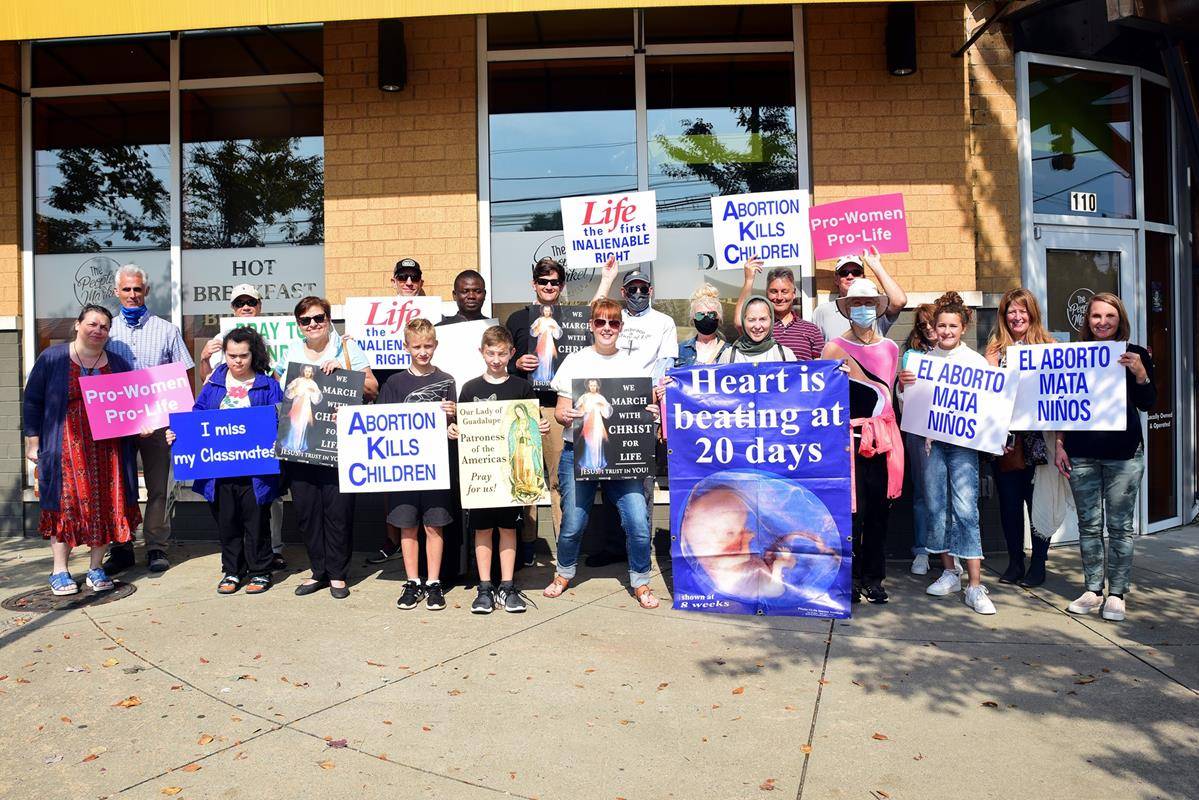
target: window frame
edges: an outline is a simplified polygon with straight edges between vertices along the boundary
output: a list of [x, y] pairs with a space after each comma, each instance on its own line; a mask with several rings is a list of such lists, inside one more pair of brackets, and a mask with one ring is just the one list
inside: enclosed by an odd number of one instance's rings
[[[479, 267], [488, 283], [492, 283], [492, 252], [488, 80], [490, 63], [521, 61], [543, 61], [565, 59], [632, 58], [634, 63], [637, 191], [649, 190], [649, 154], [646, 79], [646, 58], [657, 56], [698, 55], [748, 55], [772, 53], [789, 53], [793, 55], [796, 147], [796, 185], [809, 207], [812, 199], [809, 116], [807, 97], [803, 6], [795, 3], [792, 7], [791, 39], [772, 41], [667, 43], [645, 45], [642, 10], [636, 9], [627, 12], [633, 15], [633, 40], [626, 45], [516, 49], [489, 51], [487, 45], [487, 15], [476, 16], [477, 80], [477, 135], [479, 247]], [[810, 318], [816, 300], [814, 264], [809, 240], [800, 245], [808, 256], [799, 272], [797, 289], [805, 318]]]

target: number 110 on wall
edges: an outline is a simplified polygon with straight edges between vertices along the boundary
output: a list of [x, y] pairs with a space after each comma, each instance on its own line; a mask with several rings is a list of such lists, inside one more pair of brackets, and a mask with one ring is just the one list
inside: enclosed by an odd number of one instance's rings
[[1096, 213], [1098, 209], [1097, 194], [1093, 193], [1070, 191], [1069, 196], [1070, 210], [1074, 212]]

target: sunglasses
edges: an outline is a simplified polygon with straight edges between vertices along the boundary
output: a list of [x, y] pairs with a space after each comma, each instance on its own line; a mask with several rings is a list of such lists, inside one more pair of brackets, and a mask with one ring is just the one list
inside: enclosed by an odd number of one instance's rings
[[252, 298], [243, 296], [233, 301], [232, 306], [235, 309], [239, 309], [245, 307], [256, 307], [259, 305], [259, 301]]
[[633, 285], [625, 288], [626, 293], [631, 296], [648, 296], [650, 291], [650, 287], [643, 285]]
[[549, 287], [560, 287], [562, 284], [562, 280], [542, 278], [535, 281], [538, 286]]
[[416, 283], [421, 281], [421, 277], [413, 273], [403, 273], [395, 276], [396, 281], [404, 283]]
[[855, 278], [864, 276], [864, 269], [860, 268], [843, 269], [838, 271], [837, 276], [844, 277], [851, 275], [855, 277]]
[[695, 312], [693, 315], [693, 320], [700, 321], [707, 319], [716, 319], [717, 315], [715, 311], [710, 311], [706, 312]]
[[313, 324], [322, 325], [326, 322], [327, 316], [323, 313], [310, 316], [300, 316], [296, 318], [301, 327], [306, 327]]
[[598, 318], [592, 320], [592, 325], [597, 328], [602, 328], [606, 327], [616, 330], [620, 329], [623, 325], [623, 321], [619, 319]]

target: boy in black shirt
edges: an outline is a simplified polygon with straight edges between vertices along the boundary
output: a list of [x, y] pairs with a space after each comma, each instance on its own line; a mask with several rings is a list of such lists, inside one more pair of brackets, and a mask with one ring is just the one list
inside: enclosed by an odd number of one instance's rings
[[[516, 528], [520, 517], [521, 507], [497, 507], [470, 510], [470, 526], [475, 532], [475, 551], [480, 581], [477, 596], [471, 608], [473, 614], [489, 614], [497, 605], [512, 614], [526, 611], [525, 600], [513, 584], [516, 558]], [[466, 382], [459, 396], [459, 403], [465, 403], [537, 399], [531, 385], [525, 378], [507, 374], [507, 365], [514, 352], [513, 339], [506, 327], [496, 325], [487, 329], [482, 336], [480, 351], [488, 368], [484, 375]], [[491, 580], [492, 548], [492, 530], [499, 528], [501, 579], [498, 591], [494, 590]], [[543, 419], [538, 425], [543, 436], [549, 432], [549, 424]], [[450, 438], [457, 438], [458, 430], [456, 424], [450, 426]]]
[[[426, 490], [392, 493], [387, 496], [388, 506], [387, 522], [400, 529], [400, 543], [407, 580], [396, 606], [405, 610], [413, 608], [425, 597], [428, 610], [445, 609], [444, 593], [439, 578], [444, 545], [442, 528], [452, 522], [452, 496], [450, 490]], [[377, 403], [440, 402], [450, 421], [454, 420], [456, 412], [454, 378], [430, 364], [437, 345], [435, 327], [425, 318], [416, 318], [408, 323], [404, 328], [405, 345], [411, 355], [411, 366], [389, 378], [380, 392]], [[422, 586], [419, 571], [419, 552], [418, 531], [423, 526], [426, 536], [427, 582]]]

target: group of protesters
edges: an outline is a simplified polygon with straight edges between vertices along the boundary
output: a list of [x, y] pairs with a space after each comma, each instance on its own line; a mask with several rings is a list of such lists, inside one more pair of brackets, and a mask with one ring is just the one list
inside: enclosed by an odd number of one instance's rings
[[[487, 371], [462, 387], [431, 363], [438, 327], [418, 318], [403, 330], [411, 367], [401, 371], [372, 370], [361, 346], [334, 328], [330, 302], [315, 295], [298, 301], [293, 313], [304, 340], [293, 344], [283, 360], [331, 373], [339, 368], [363, 372], [366, 402], [440, 401], [454, 438], [457, 404], [489, 400], [537, 400], [555, 551], [554, 573], [542, 596], [559, 597], [576, 579], [582, 539], [601, 484], [575, 478], [572, 424], [583, 414], [572, 401], [573, 378], [650, 377], [660, 398], [671, 367], [832, 359], [848, 374], [853, 462], [853, 602], [886, 603], [886, 553], [892, 505], [910, 486], [913, 536], [911, 573], [924, 576], [938, 557], [941, 571], [927, 587], [929, 596], [957, 595], [978, 614], [996, 613], [983, 580], [978, 484], [985, 459], [994, 477], [1008, 562], [998, 582], [1033, 587], [1045, 582], [1051, 530], [1031, 529], [1031, 558], [1025, 554], [1025, 509], [1033, 516], [1035, 468], [1053, 464], [1074, 497], [1085, 584], [1069, 612], [1124, 619], [1144, 450], [1140, 417], [1155, 401], [1153, 361], [1146, 350], [1130, 341], [1119, 361], [1126, 368], [1127, 426], [1121, 431], [1012, 432], [1000, 457], [898, 430], [904, 391], [918, 380], [908, 363], [912, 354], [1002, 368], [1009, 345], [1054, 344], [1034, 295], [1021, 287], [1005, 292], [983, 353], [967, 345], [975, 314], [955, 291], [915, 308], [913, 330], [902, 348], [886, 335], [909, 301], [875, 250], [841, 258], [834, 267], [834, 296], [803, 320], [793, 272], [786, 267], [767, 270], [765, 295], [754, 293], [762, 262], [749, 259], [731, 325], [727, 326], [718, 289], [704, 282], [690, 298], [691, 336], [680, 341], [674, 319], [653, 307], [654, 281], [647, 271], [619, 272], [613, 260], [603, 267], [590, 307], [590, 346], [564, 357], [548, 389], [535, 389], [530, 380], [539, 363], [531, 345], [529, 306], [486, 330], [479, 345]], [[54, 560], [49, 585], [56, 596], [80, 590], [67, 565], [72, 547], [91, 547], [85, 585], [97, 592], [113, 589], [112, 575], [133, 565], [133, 535], [141, 524], [149, 570], [166, 571], [173, 494], [168, 428], [120, 439], [93, 440], [78, 379], [175, 363], [194, 367], [177, 326], [149, 312], [145, 271], [127, 264], [114, 275], [118, 314], [96, 304], [80, 310], [71, 340], [42, 350], [26, 384], [23, 420], [27, 457], [37, 465], [42, 535], [50, 540]], [[266, 592], [285, 563], [282, 546], [282, 495], [290, 490], [312, 573], [294, 588], [303, 596], [327, 588], [333, 598], [346, 598], [353, 545], [353, 496], [340, 492], [337, 467], [284, 462], [282, 474], [199, 480], [191, 488], [209, 502], [221, 542], [220, 594]], [[461, 514], [452, 490], [388, 493], [380, 546], [367, 565], [402, 559], [406, 579], [397, 607], [444, 609], [441, 575], [445, 529]], [[464, 524], [472, 533], [479, 578], [473, 613], [524, 612], [527, 598], [515, 583], [515, 569], [535, 564], [539, 536], [537, 507], [470, 510]], [[195, 411], [279, 405], [285, 396], [261, 335], [246, 326], [213, 338], [202, 350]], [[653, 479], [603, 480], [603, 496], [616, 510], [625, 542], [612, 535], [591, 565], [627, 559], [630, 588], [643, 609], [660, 605], [651, 587]], [[1128, 314], [1118, 296], [1102, 292], [1089, 299], [1081, 332], [1083, 340], [1129, 342]], [[457, 312], [437, 325], [486, 319], [483, 275], [466, 269], [453, 282]], [[546, 307], [562, 302], [567, 278], [563, 264], [546, 257], [532, 266], [532, 300]], [[396, 264], [391, 282], [400, 297], [425, 294], [421, 265], [407, 257]], [[232, 289], [233, 316], [260, 315], [263, 297], [245, 283]], [[137, 459], [148, 493], [144, 515], [138, 505]], [[500, 576], [492, 581], [493, 542], [498, 530]], [[620, 276], [619, 302], [607, 296]]]

